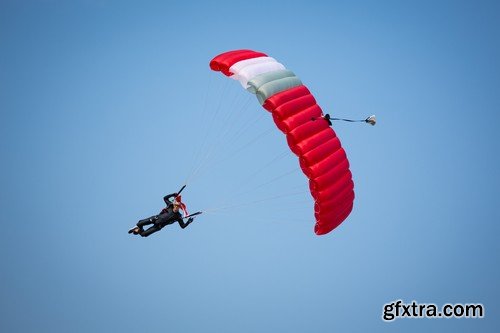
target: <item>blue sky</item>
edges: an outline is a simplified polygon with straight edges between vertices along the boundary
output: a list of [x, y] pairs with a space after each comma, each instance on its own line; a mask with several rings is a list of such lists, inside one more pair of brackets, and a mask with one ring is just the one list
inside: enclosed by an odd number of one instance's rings
[[[147, 1], [5, 1], [0, 2], [0, 214], [3, 237], [0, 245], [3, 255], [0, 278], [0, 331], [5, 332], [390, 332], [498, 331], [499, 324], [499, 189], [498, 124], [500, 85], [499, 4], [493, 1], [258, 1], [254, 2], [222, 1], [215, 3]], [[361, 118], [376, 113], [379, 123], [375, 126], [341, 123], [334, 125], [350, 159], [356, 194], [355, 208], [347, 221], [329, 235], [318, 237], [313, 233], [314, 217], [306, 180], [269, 115], [239, 84], [209, 70], [208, 63], [218, 53], [246, 47], [268, 53], [294, 71], [313, 93], [324, 111], [339, 117]], [[178, 189], [187, 179], [188, 184], [183, 197], [191, 211], [202, 209], [207, 212], [185, 230], [173, 225], [144, 240], [125, 233], [138, 219], [157, 213], [162, 207], [162, 196]], [[486, 309], [485, 319], [401, 319], [388, 323], [381, 320], [383, 304], [399, 299], [424, 303], [483, 303]]]

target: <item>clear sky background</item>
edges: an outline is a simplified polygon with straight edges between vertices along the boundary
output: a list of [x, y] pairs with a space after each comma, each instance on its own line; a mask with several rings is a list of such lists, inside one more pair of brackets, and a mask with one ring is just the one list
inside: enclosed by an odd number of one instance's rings
[[[2, 230], [0, 276], [0, 332], [498, 332], [500, 321], [499, 169], [500, 5], [494, 1], [225, 1], [207, 3], [188, 1], [4, 1], [0, 1], [0, 216]], [[333, 125], [350, 158], [356, 193], [355, 209], [346, 221], [329, 235], [315, 236], [312, 203], [305, 178], [268, 113], [237, 83], [209, 70], [208, 63], [216, 54], [242, 47], [267, 52], [296, 73], [314, 94], [324, 111], [339, 117], [363, 118], [376, 113], [378, 125], [339, 123]], [[388, 323], [381, 320], [383, 304], [398, 300], [426, 303], [483, 303], [487, 311], [484, 319], [401, 319]], [[182, 196], [191, 211], [207, 211], [184, 231], [175, 224], [145, 239], [126, 233], [138, 219], [155, 214], [163, 207], [162, 196], [178, 189], [186, 180], [189, 184]]]

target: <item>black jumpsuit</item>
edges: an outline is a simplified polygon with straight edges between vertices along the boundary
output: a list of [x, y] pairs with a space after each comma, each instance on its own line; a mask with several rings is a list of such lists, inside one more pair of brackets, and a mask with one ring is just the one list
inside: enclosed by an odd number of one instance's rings
[[[173, 224], [177, 221], [182, 229], [186, 228], [192, 221], [192, 219], [190, 219], [185, 223], [180, 212], [173, 212], [173, 205], [170, 201], [170, 199], [176, 197], [178, 194], [174, 193], [164, 197], [164, 200], [167, 206], [157, 215], [141, 220], [136, 225], [140, 228], [139, 233], [142, 237], [146, 237], [160, 230], [167, 225]], [[146, 230], [143, 230], [143, 227], [151, 224], [153, 225]]]

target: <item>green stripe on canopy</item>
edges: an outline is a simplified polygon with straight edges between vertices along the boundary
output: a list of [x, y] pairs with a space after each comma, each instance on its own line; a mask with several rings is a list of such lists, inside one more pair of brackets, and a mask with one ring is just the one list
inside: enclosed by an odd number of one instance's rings
[[248, 82], [249, 87], [246, 89], [250, 92], [255, 94], [259, 89], [263, 85], [272, 81], [288, 77], [293, 77], [296, 75], [292, 71], [284, 69], [285, 70], [277, 70], [260, 74], [254, 77], [250, 80]]
[[262, 106], [266, 100], [270, 97], [280, 92], [302, 85], [301, 81], [298, 77], [294, 76], [292, 77], [287, 77], [269, 82], [261, 86], [256, 93], [258, 101]]

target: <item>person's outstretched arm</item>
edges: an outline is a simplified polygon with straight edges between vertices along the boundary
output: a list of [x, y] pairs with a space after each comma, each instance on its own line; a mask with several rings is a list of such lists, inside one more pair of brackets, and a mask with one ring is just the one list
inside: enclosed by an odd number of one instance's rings
[[193, 218], [189, 218], [187, 222], [183, 222], [185, 221], [181, 218], [183, 217], [179, 217], [177, 220], [179, 224], [182, 229], [186, 228], [191, 222], [192, 224]]
[[163, 199], [166, 204], [169, 205], [171, 204], [170, 200], [171, 198], [175, 198], [177, 195], [177, 193], [171, 193], [173, 194], [166, 195]]

